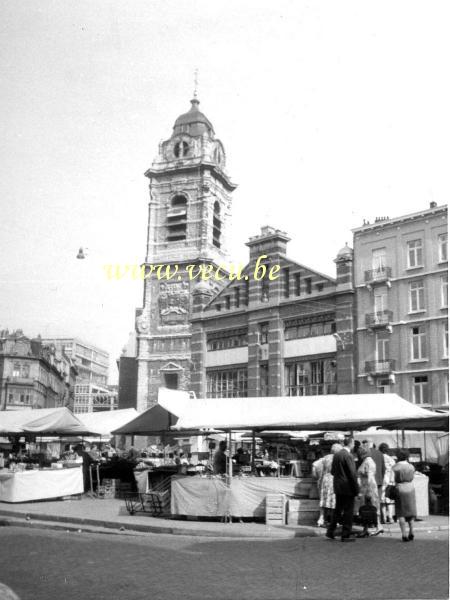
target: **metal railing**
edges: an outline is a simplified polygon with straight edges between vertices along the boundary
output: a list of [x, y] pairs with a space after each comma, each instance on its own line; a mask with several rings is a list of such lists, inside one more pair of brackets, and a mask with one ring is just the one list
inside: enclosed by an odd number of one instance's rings
[[391, 267], [385, 266], [381, 266], [370, 270], [366, 270], [364, 274], [365, 282], [370, 283], [376, 282], [385, 281], [391, 278], [391, 274], [392, 270]]
[[381, 360], [365, 361], [365, 372], [373, 374], [382, 373], [388, 373], [392, 372], [395, 368], [395, 359], [385, 359]]
[[366, 327], [370, 327], [385, 326], [392, 322], [393, 316], [393, 311], [384, 309], [385, 310], [373, 312], [374, 313], [369, 313], [365, 315]]

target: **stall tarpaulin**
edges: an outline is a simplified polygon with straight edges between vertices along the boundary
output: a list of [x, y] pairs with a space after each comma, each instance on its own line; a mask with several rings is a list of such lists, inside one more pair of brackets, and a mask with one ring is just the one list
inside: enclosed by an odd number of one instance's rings
[[[284, 430], [295, 429], [308, 430], [365, 429], [372, 425], [381, 426], [385, 423], [397, 423], [399, 428], [408, 427], [407, 423], [414, 421], [415, 429], [429, 429], [428, 424], [433, 425], [437, 413], [424, 409], [405, 400], [396, 394], [350, 394], [338, 395], [276, 397], [189, 399], [173, 428], [177, 430], [188, 429], [203, 429], [210, 428], [222, 430], [232, 430], [253, 429], [259, 431], [273, 429]], [[174, 403], [178, 402], [177, 393], [172, 402], [170, 394], [166, 392], [164, 397], [158, 401], [167, 410], [172, 411]], [[445, 427], [445, 417], [439, 425]]]
[[89, 433], [97, 433], [86, 429], [85, 425], [66, 407], [57, 409], [46, 415], [39, 415], [40, 411], [36, 411], [35, 418], [29, 421], [23, 425], [24, 432], [29, 433], [39, 434], [72, 435], [85, 435]]
[[[158, 399], [158, 403], [148, 409], [126, 424], [112, 431], [113, 435], [140, 435], [145, 436], [158, 435], [181, 436], [177, 430], [173, 430], [172, 426], [176, 425], [180, 415], [189, 410], [189, 404], [192, 400], [188, 392], [169, 390], [165, 388], [160, 388]], [[194, 428], [190, 431], [183, 431], [183, 436], [196, 435], [201, 434], [206, 435], [210, 432], [208, 427], [203, 431], [199, 431], [198, 428]], [[170, 402], [170, 409], [164, 406], [162, 402]]]
[[99, 436], [109, 438], [113, 435], [112, 431], [125, 425], [136, 418], [139, 414], [135, 408], [130, 408], [128, 409], [124, 409], [85, 413], [79, 415], [79, 419], [88, 431], [96, 432]]
[[82, 435], [89, 433], [79, 419], [66, 407], [59, 408], [37, 409], [29, 409], [5, 411], [0, 411], [0, 434], [9, 434], [32, 433], [41, 434], [45, 433], [62, 434], [71, 434]]
[[261, 477], [233, 478], [228, 486], [224, 480], [217, 478], [177, 477], [173, 476], [171, 482], [171, 513], [179, 515], [208, 516], [222, 516], [228, 514], [241, 517], [262, 517], [265, 513], [265, 500], [267, 494], [283, 494], [287, 497], [297, 497], [303, 493], [301, 480], [294, 478], [283, 478]]

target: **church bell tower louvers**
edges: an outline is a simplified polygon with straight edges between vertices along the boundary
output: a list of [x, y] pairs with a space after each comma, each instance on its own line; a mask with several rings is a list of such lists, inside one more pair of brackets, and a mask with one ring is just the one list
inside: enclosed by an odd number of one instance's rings
[[[160, 143], [157, 157], [145, 174], [149, 180], [150, 200], [149, 204], [147, 246], [145, 264], [148, 276], [144, 281], [143, 308], [137, 310], [136, 321], [138, 374], [137, 397], [137, 409], [142, 412], [156, 403], [159, 387], [189, 390], [191, 367], [191, 330], [192, 296], [198, 280], [190, 280], [186, 266], [204, 264], [223, 265], [228, 262], [227, 244], [231, 213], [231, 192], [236, 188], [225, 172], [226, 157], [223, 145], [215, 136], [212, 124], [199, 109], [199, 101], [194, 96], [190, 110], [176, 119], [171, 137]], [[169, 280], [158, 279], [155, 272], [150, 272], [152, 265], [168, 265], [173, 269], [178, 266], [177, 276]], [[218, 291], [220, 282], [211, 282], [210, 285]]]

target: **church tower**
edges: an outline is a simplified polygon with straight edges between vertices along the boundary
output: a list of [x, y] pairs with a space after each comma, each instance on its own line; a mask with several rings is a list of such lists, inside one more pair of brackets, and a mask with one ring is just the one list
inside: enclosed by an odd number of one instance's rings
[[[199, 102], [194, 94], [190, 110], [176, 119], [171, 137], [160, 143], [157, 157], [145, 174], [149, 181], [150, 194], [143, 305], [136, 315], [138, 376], [137, 395], [137, 408], [141, 412], [157, 402], [158, 388], [164, 386], [175, 389], [190, 390], [191, 354], [191, 317], [193, 292], [199, 280], [190, 278], [189, 272], [198, 273], [199, 265], [226, 265], [228, 258], [227, 243], [231, 212], [231, 192], [236, 188], [225, 172], [226, 157], [223, 145], [215, 136], [212, 124], [199, 109]], [[211, 290], [219, 291], [221, 282], [210, 281]], [[194, 269], [188, 269], [188, 265], [195, 265]], [[164, 265], [158, 272], [158, 265]]]

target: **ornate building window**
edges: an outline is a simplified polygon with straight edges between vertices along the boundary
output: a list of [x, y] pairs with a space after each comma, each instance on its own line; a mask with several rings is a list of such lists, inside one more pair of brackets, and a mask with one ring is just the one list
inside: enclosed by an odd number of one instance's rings
[[302, 396], [317, 395], [336, 394], [336, 368], [335, 361], [331, 359], [320, 359], [322, 360], [296, 362], [285, 365], [285, 392], [287, 396]]
[[411, 328], [411, 360], [427, 360], [426, 353], [426, 333], [424, 327], [419, 326]]
[[207, 350], [212, 351], [229, 349], [239, 347], [243, 347], [248, 345], [248, 337], [246, 327], [241, 329], [235, 329], [209, 333], [207, 337]]
[[213, 245], [220, 249], [221, 246], [221, 232], [222, 224], [220, 216], [220, 205], [218, 201], [215, 201], [214, 205], [213, 222]]
[[326, 319], [316, 322], [312, 322], [307, 319], [298, 319], [285, 322], [285, 340], [299, 339], [326, 335], [330, 335], [335, 332], [335, 324], [328, 315]]
[[238, 368], [236, 369], [207, 372], [207, 397], [212, 398], [220, 398], [247, 397], [247, 368]]
[[289, 268], [285, 268], [283, 272], [284, 274], [284, 296], [285, 298], [289, 298], [290, 294], [290, 273]]
[[428, 376], [414, 376], [413, 379], [413, 404], [422, 404], [429, 403], [428, 384]]
[[438, 237], [439, 257], [439, 262], [447, 262], [448, 258], [448, 246], [447, 248], [448, 240], [448, 235], [449, 234], [445, 233], [444, 234], [440, 234]]
[[423, 266], [422, 239], [418, 239], [416, 240], [412, 240], [407, 242], [408, 256], [408, 268], [413, 268]]
[[441, 307], [443, 308], [447, 308], [448, 306], [448, 274], [446, 274], [441, 276], [440, 280], [441, 294]]
[[185, 141], [180, 141], [175, 144], [174, 149], [174, 154], [176, 158], [182, 158], [186, 157], [189, 153], [189, 146], [187, 142]]
[[186, 240], [187, 220], [187, 198], [182, 195], [177, 195], [172, 198], [170, 207], [167, 216], [167, 242], [178, 241]]
[[409, 286], [409, 296], [410, 312], [417, 312], [425, 310], [425, 305], [424, 284], [422, 280], [418, 280], [410, 283]]

